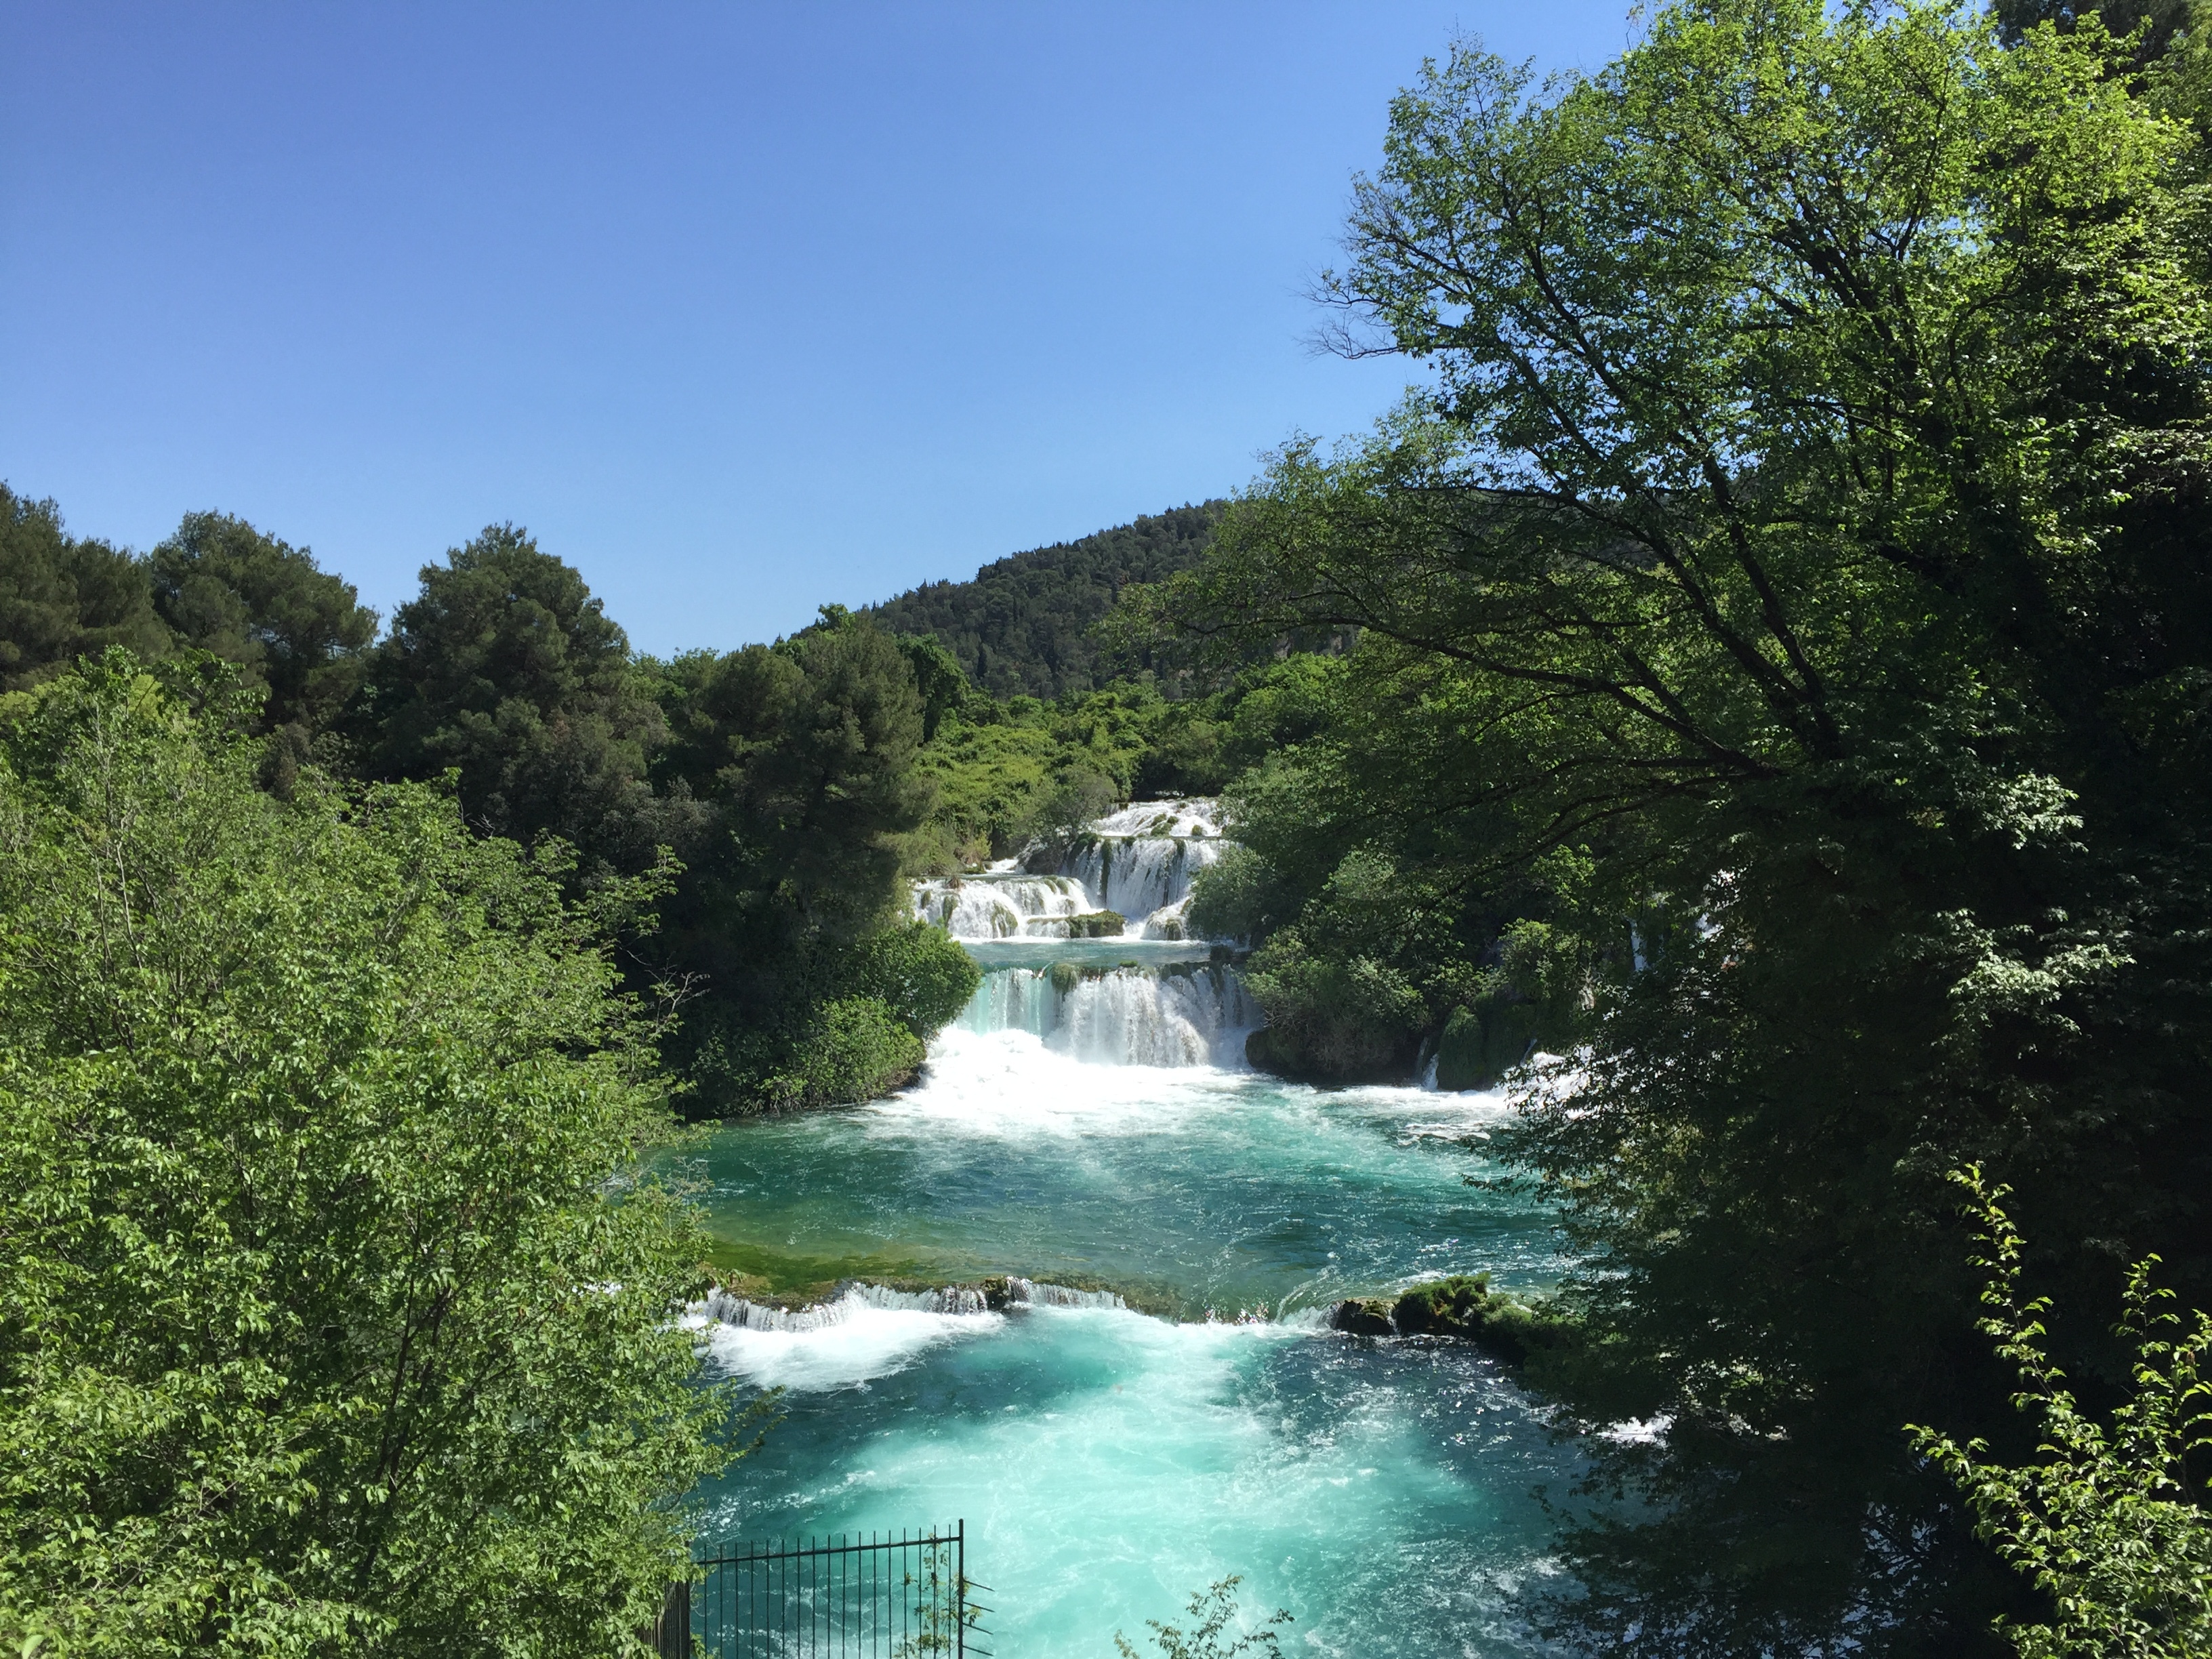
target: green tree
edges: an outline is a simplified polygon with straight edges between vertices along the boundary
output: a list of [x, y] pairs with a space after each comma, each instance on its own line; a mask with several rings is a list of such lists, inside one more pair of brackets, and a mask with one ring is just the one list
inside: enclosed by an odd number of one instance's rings
[[109, 645], [123, 645], [150, 658], [165, 655], [172, 645], [169, 631], [155, 609], [147, 568], [138, 560], [101, 542], [68, 537], [59, 509], [52, 500], [34, 501], [0, 484], [0, 690], [18, 690], [67, 670], [80, 654], [97, 654]]
[[681, 799], [657, 799], [647, 781], [649, 756], [666, 738], [659, 709], [633, 669], [628, 641], [574, 568], [541, 550], [526, 531], [500, 524], [421, 572], [422, 592], [397, 611], [371, 670], [368, 694], [356, 717], [373, 775], [425, 780], [456, 769], [463, 808], [472, 822], [526, 843], [548, 833], [572, 842], [593, 869], [636, 872], [651, 865], [656, 845], [684, 849], [696, 829], [696, 816]]
[[711, 1113], [821, 1105], [871, 1098], [908, 1081], [922, 1064], [925, 1041], [963, 1005], [977, 971], [955, 944], [904, 921], [901, 870], [904, 842], [933, 810], [934, 787], [916, 766], [926, 711], [909, 653], [898, 641], [839, 607], [825, 607], [820, 623], [774, 646], [691, 654], [653, 670], [672, 739], [657, 763], [662, 788], [695, 799], [712, 815], [682, 890], [670, 905], [657, 975], [695, 992], [672, 1050], [700, 1091], [694, 1109]]
[[310, 552], [265, 534], [241, 519], [213, 512], [187, 514], [176, 532], [148, 557], [155, 608], [182, 642], [238, 665], [248, 688], [266, 688], [265, 724], [310, 732], [325, 729], [361, 684], [378, 622], [375, 612], [359, 604], [354, 586], [321, 569]]
[[[1441, 976], [1402, 962], [1432, 1021], [1462, 988], [1478, 1007], [1517, 917], [1555, 930], [1544, 955], [1581, 964], [1584, 1051], [1543, 1080], [1514, 1147], [1559, 1199], [1588, 1342], [1540, 1369], [1571, 1424], [1667, 1419], [1656, 1440], [1593, 1439], [1592, 1499], [1640, 1499], [1565, 1536], [1586, 1593], [1558, 1611], [1581, 1641], [1622, 1653], [1972, 1652], [1996, 1612], [2033, 1613], [1948, 1483], [1899, 1442], [1897, 1423], [1947, 1421], [2001, 1445], [2015, 1429], [1986, 1357], [1960, 1341], [1975, 1288], [1960, 1272], [1945, 1170], [1979, 1158], [2021, 1192], [2063, 1307], [2097, 1305], [2128, 1261], [2157, 1249], [2196, 1304], [2212, 1295], [2212, 1118], [2203, 1088], [2212, 1032], [2202, 950], [2212, 883], [2212, 560], [2202, 500], [2208, 399], [2200, 155], [2094, 18], [2001, 40], [1995, 20], [1950, 4], [1717, 1], [1668, 8], [1616, 64], [1547, 84], [1464, 46], [1395, 102], [1382, 172], [1356, 187], [1346, 269], [1328, 280], [1349, 350], [1402, 352], [1431, 376], [1370, 440], [1332, 457], [1296, 442], [1222, 524], [1206, 565], [1152, 599], [1152, 616], [1232, 658], [1300, 630], [1358, 629], [1328, 733], [1301, 744], [1272, 811], [1255, 789], [1240, 891], [1322, 967], [1374, 956], [1332, 882], [1352, 854], [1385, 860], [1462, 956]], [[2100, 1331], [2058, 1325], [2053, 1340], [2085, 1374], [2122, 1378], [2126, 1363]]]
[[1988, 1462], [1989, 1445], [1977, 1439], [1962, 1447], [1930, 1428], [1912, 1431], [1917, 1449], [1943, 1468], [1971, 1499], [1983, 1534], [2051, 1600], [2052, 1622], [1999, 1626], [2024, 1659], [2062, 1659], [2078, 1655], [2183, 1659], [2212, 1651], [2212, 1519], [2188, 1462], [2212, 1449], [2212, 1382], [2203, 1372], [2212, 1346], [2212, 1316], [2199, 1310], [2185, 1334], [2179, 1316], [2159, 1306], [2173, 1294], [2150, 1285], [2155, 1255], [2130, 1268], [2118, 1333], [2131, 1352], [2135, 1396], [2114, 1410], [2109, 1431], [2082, 1409], [2048, 1352], [2044, 1319], [2051, 1311], [2048, 1298], [2019, 1301], [2024, 1244], [2001, 1206], [2009, 1189], [1990, 1188], [1978, 1167], [1954, 1175], [1968, 1194], [1984, 1255], [1975, 1263], [1989, 1276], [1981, 1299], [1992, 1312], [1979, 1323], [2019, 1377], [2014, 1404], [2040, 1419], [2040, 1462], [2008, 1469]]
[[695, 1289], [701, 1242], [687, 1207], [639, 1171], [666, 1124], [647, 1027], [617, 985], [600, 924], [562, 899], [557, 870], [465, 831], [453, 803], [415, 785], [342, 793], [310, 770], [285, 802], [254, 787], [252, 746], [223, 733], [220, 697], [199, 718], [121, 652], [0, 705], [0, 1633], [27, 1653], [605, 1654], [625, 1650], [688, 1560], [683, 1493], [726, 1461], [727, 1394], [697, 1385], [694, 1350], [672, 1318]]

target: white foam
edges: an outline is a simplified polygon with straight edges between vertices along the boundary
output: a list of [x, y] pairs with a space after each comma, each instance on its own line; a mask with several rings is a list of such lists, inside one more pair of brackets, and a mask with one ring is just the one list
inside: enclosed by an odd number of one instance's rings
[[958, 1021], [958, 1028], [981, 1035], [1016, 1030], [1039, 1036], [1048, 1048], [1094, 1065], [1242, 1068], [1246, 1039], [1259, 1018], [1235, 969], [1222, 965], [1163, 970], [1121, 966], [1079, 973], [1077, 978], [1055, 983], [1054, 969], [996, 969], [988, 972]]
[[1010, 1276], [1007, 1281], [1008, 1299], [1030, 1306], [1066, 1309], [1097, 1309], [1127, 1310], [1127, 1304], [1121, 1297], [1112, 1291], [1081, 1290], [1048, 1282], [1037, 1282], [1018, 1276]]
[[1192, 876], [1220, 860], [1229, 843], [1217, 839], [1179, 839], [1163, 836], [1106, 836], [1073, 848], [1061, 866], [1061, 876], [1077, 880], [1086, 893], [1096, 896], [1098, 908], [1113, 910], [1143, 927], [1165, 927], [1182, 915], [1177, 908], [1188, 895]]
[[684, 1324], [701, 1334], [715, 1369], [759, 1386], [809, 1393], [854, 1386], [903, 1370], [922, 1355], [945, 1343], [989, 1334], [1003, 1326], [1003, 1316], [988, 1312], [945, 1312], [899, 1303], [921, 1301], [874, 1286], [856, 1286], [834, 1303], [793, 1312], [765, 1309], [719, 1294], [691, 1310]]
[[993, 874], [988, 877], [975, 876], [915, 882], [911, 890], [915, 918], [945, 928], [954, 939], [979, 941], [1028, 937], [1066, 937], [1067, 918], [1097, 909], [1081, 882], [1067, 875]]
[[967, 1136], [1004, 1137], [1148, 1133], [1178, 1128], [1206, 1112], [1239, 1109], [1255, 1077], [1206, 1066], [1172, 1066], [1092, 1065], [1049, 1048], [1036, 1033], [1017, 1030], [980, 1031], [954, 1026], [943, 1031], [931, 1046], [929, 1063], [916, 1085], [865, 1109], [896, 1133], [910, 1133], [916, 1121], [939, 1122]]
[[1176, 836], [1219, 836], [1218, 803], [1211, 798], [1182, 798], [1133, 802], [1091, 823], [1089, 827], [1095, 834], [1130, 836], [1159, 834]]

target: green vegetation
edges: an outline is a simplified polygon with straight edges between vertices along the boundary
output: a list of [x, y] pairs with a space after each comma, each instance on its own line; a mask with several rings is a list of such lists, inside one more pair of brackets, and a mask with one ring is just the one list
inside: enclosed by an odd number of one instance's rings
[[1334, 1327], [1357, 1334], [1433, 1336], [1469, 1341], [1514, 1365], [1525, 1365], [1533, 1357], [1569, 1348], [1577, 1334], [1573, 1316], [1552, 1303], [1529, 1301], [1492, 1290], [1488, 1273], [1449, 1276], [1416, 1285], [1397, 1296], [1354, 1298], [1337, 1304], [1330, 1312]]
[[678, 850], [691, 870], [664, 912], [662, 934], [648, 945], [661, 982], [702, 988], [669, 1045], [708, 1112], [806, 1107], [869, 1098], [908, 1082], [921, 1065], [925, 1038], [959, 1012], [978, 981], [973, 963], [940, 932], [902, 921], [903, 841], [921, 827], [935, 799], [931, 779], [918, 766], [926, 708], [908, 653], [879, 629], [832, 607], [817, 626], [780, 643], [720, 655], [704, 651], [643, 668], [672, 735], [653, 764], [659, 799], [695, 804], [702, 824]]
[[2159, 1308], [2173, 1292], [2150, 1287], [2154, 1255], [2130, 1268], [2118, 1333], [2130, 1352], [2134, 1397], [2112, 1409], [2110, 1431], [2083, 1411], [2045, 1348], [2047, 1297], [2021, 1304], [2018, 1294], [2024, 1245], [2001, 1206], [2009, 1189], [1990, 1189], [1978, 1167], [1954, 1175], [1969, 1194], [1988, 1280], [1980, 1299], [1994, 1312], [1979, 1323], [2019, 1377], [2014, 1405], [2040, 1418], [2039, 1462], [2015, 1469], [1990, 1464], [1985, 1442], [1960, 1446], [1930, 1429], [1914, 1430], [1918, 1450], [1944, 1469], [1971, 1499], [1982, 1535], [2051, 1599], [2051, 1623], [1999, 1626], [2025, 1659], [2108, 1653], [2177, 1659], [2212, 1651], [2212, 1522], [2189, 1461], [2212, 1447], [2212, 1389], [2203, 1364], [2212, 1347], [2212, 1316], [2199, 1310], [2185, 1335], [2180, 1316]]
[[[1200, 924], [1255, 940], [1250, 982], [1273, 1021], [1254, 1057], [1302, 1076], [1402, 1076], [1425, 1052], [1461, 1083], [1554, 1052], [1503, 1152], [1553, 1192], [1578, 1266], [1564, 1293], [1586, 1337], [1544, 1367], [1565, 1423], [1668, 1422], [1661, 1437], [1592, 1437], [1589, 1511], [1563, 1538], [1584, 1593], [1553, 1610], [1561, 1638], [1617, 1653], [1972, 1653], [2053, 1612], [1976, 1534], [1977, 1515], [1901, 1425], [1985, 1439], [2014, 1464], [2031, 1449], [1981, 1345], [1945, 1170], [1979, 1161], [2014, 1187], [2038, 1249], [2022, 1268], [2065, 1310], [2111, 1304], [2130, 1262], [2156, 1252], [2189, 1306], [2212, 1305], [2212, 984], [2201, 941], [2212, 933], [2212, 547], [2207, 544], [2206, 66], [2197, 31], [2155, 58], [2087, 13], [2014, 32], [1954, 6], [1716, 3], [1667, 9], [1616, 64], [1548, 83], [1462, 46], [1395, 102], [1383, 168], [1357, 188], [1344, 270], [1328, 279], [1352, 349], [1402, 352], [1431, 376], [1371, 437], [1333, 453], [1294, 443], [1224, 519], [1204, 566], [1125, 605], [1224, 669], [1284, 639], [1357, 629], [1356, 647], [1310, 670], [1320, 720], [1231, 789], [1239, 855], [1202, 878]], [[2054, 1319], [2051, 1346], [2100, 1410], [2126, 1389], [2128, 1354], [2089, 1323]]]
[[325, 729], [359, 684], [377, 622], [349, 584], [320, 570], [309, 551], [264, 535], [240, 520], [209, 513], [188, 514], [176, 533], [143, 560], [100, 542], [69, 538], [55, 502], [28, 501], [0, 484], [0, 690], [21, 690], [68, 671], [80, 659], [119, 644], [150, 662], [198, 649], [236, 665], [244, 687], [263, 696], [254, 723], [279, 735], [275, 751], [295, 766], [312, 737]]
[[[349, 586], [241, 520], [197, 514], [148, 558], [67, 536], [55, 507], [0, 491], [5, 1146], [7, 1533], [0, 1546], [7, 1634], [143, 1649], [339, 1642], [410, 1650], [494, 1617], [490, 1562], [530, 1565], [544, 1650], [619, 1643], [681, 1535], [664, 1498], [718, 1455], [665, 1321], [689, 1242], [664, 1194], [630, 1177], [667, 1091], [700, 1116], [834, 1105], [900, 1086], [978, 982], [965, 953], [904, 913], [902, 883], [1056, 844], [1132, 795], [1225, 792], [1237, 845], [1199, 880], [1194, 929], [1249, 944], [1255, 1062], [1294, 1078], [1527, 1085], [1520, 1118], [1492, 1146], [1553, 1195], [1575, 1269], [1540, 1307], [1457, 1278], [1349, 1307], [1349, 1328], [1462, 1336], [1521, 1364], [1593, 1458], [1561, 1541], [1578, 1590], [1544, 1615], [1562, 1642], [1620, 1655], [2197, 1651], [2204, 1595], [2203, 1327], [2171, 1340], [2142, 1264], [2156, 1260], [2187, 1308], [2212, 1306], [2212, 26], [2183, 6], [1709, 0], [1665, 9], [1615, 64], [1547, 82], [1463, 44], [1394, 102], [1383, 167], [1357, 187], [1335, 301], [1346, 350], [1405, 355], [1428, 377], [1363, 441], [1287, 446], [1249, 494], [1013, 558], [763, 646], [640, 659], [573, 568], [503, 525], [433, 564], [381, 642]], [[713, 1263], [766, 1294], [817, 1285], [836, 1264], [726, 1252]], [[1233, 1580], [1155, 1632], [1170, 1655], [1218, 1648]], [[1990, 1286], [1973, 1277], [1946, 1173], [1966, 1166], [2005, 1184], [1976, 1190]], [[2080, 1312], [2120, 1303], [2118, 1338]]]
[[619, 992], [606, 922], [650, 904], [661, 882], [603, 887], [581, 904], [562, 896], [571, 865], [467, 831], [454, 803], [416, 785], [343, 787], [309, 767], [281, 799], [256, 783], [261, 744], [236, 732], [264, 702], [205, 658], [150, 673], [122, 650], [0, 700], [0, 1636], [22, 1654], [621, 1652], [688, 1559], [683, 1494], [730, 1456], [728, 1394], [696, 1384], [692, 1346], [671, 1317], [696, 1291], [702, 1243], [688, 1206], [640, 1173], [639, 1157], [669, 1132], [647, 1011]]
[[542, 551], [525, 532], [498, 525], [421, 572], [421, 594], [397, 611], [351, 723], [366, 773], [383, 778], [433, 779], [455, 770], [460, 805], [471, 822], [527, 845], [549, 834], [575, 846], [593, 877], [649, 866], [655, 845], [689, 844], [688, 801], [658, 799], [646, 781], [647, 757], [666, 740], [659, 708], [636, 681], [627, 639], [571, 567]]
[[1104, 688], [1120, 665], [1103, 654], [1092, 631], [1130, 584], [1157, 582], [1194, 565], [1207, 545], [1219, 503], [1176, 508], [1069, 543], [1014, 555], [983, 567], [970, 581], [927, 583], [862, 613], [888, 633], [937, 639], [968, 679], [994, 697], [1056, 699]]
[[[1239, 1654], [1264, 1652], [1273, 1656], [1279, 1651], [1277, 1626], [1291, 1622], [1293, 1615], [1279, 1608], [1250, 1632], [1241, 1629], [1235, 1589], [1243, 1579], [1234, 1574], [1190, 1596], [1186, 1613], [1196, 1622], [1189, 1631], [1156, 1620], [1146, 1620], [1164, 1659], [1233, 1659]], [[1118, 1630], [1114, 1641], [1121, 1659], [1138, 1659], [1138, 1651]], [[1237, 1634], [1225, 1638], [1224, 1633], [1235, 1630]]]

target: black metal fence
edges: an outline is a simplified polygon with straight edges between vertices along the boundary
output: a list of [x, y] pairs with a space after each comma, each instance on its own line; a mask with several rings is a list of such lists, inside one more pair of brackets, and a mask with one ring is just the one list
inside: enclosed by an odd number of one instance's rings
[[963, 1521], [950, 1528], [900, 1534], [697, 1546], [694, 1556], [703, 1575], [696, 1583], [674, 1585], [653, 1638], [661, 1659], [693, 1659], [695, 1646], [714, 1659], [988, 1659], [988, 1650], [976, 1645], [985, 1609], [974, 1598], [981, 1587], [966, 1575]]

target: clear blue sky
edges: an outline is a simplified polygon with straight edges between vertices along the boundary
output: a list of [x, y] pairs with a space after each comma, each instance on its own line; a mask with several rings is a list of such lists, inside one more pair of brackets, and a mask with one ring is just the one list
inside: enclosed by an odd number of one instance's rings
[[1461, 30], [1547, 68], [1601, 64], [1626, 40], [1626, 0], [1113, 3], [196, 4], [0, 3], [0, 479], [59, 501], [73, 531], [146, 548], [194, 508], [230, 511], [315, 552], [385, 612], [414, 591], [416, 569], [490, 520], [514, 520], [580, 568], [642, 649], [732, 645], [800, 626], [824, 600], [855, 604], [1248, 482], [1260, 453], [1297, 429], [1330, 435], [1361, 428], [1395, 398], [1406, 367], [1314, 356], [1307, 281], [1331, 260], [1351, 174], [1376, 162], [1389, 94]]

